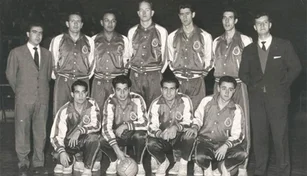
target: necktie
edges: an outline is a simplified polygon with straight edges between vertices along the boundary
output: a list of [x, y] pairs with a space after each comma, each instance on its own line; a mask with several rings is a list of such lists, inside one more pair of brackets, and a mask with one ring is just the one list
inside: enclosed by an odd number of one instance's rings
[[267, 42], [264, 41], [260, 43], [262, 43], [262, 50], [266, 51], [265, 43]]
[[39, 68], [39, 57], [37, 49], [39, 48], [35, 47], [33, 49], [35, 50], [34, 57], [34, 61], [37, 67]]

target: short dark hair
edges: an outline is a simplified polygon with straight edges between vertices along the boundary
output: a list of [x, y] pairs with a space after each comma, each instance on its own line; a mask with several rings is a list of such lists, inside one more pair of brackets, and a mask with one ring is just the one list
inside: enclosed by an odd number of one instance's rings
[[154, 7], [152, 1], [150, 0], [140, 0], [138, 4], [139, 7], [140, 5], [140, 4], [144, 2], [149, 4], [152, 11]]
[[27, 30], [27, 32], [30, 32], [33, 27], [41, 27], [44, 31], [44, 27], [42, 23], [38, 22], [29, 22]]
[[128, 88], [130, 88], [132, 84], [132, 83], [129, 77], [124, 75], [119, 75], [121, 76], [116, 76], [112, 81], [112, 85], [115, 89], [117, 87], [115, 86], [119, 83], [123, 84], [127, 84], [128, 86]]
[[81, 80], [78, 80], [74, 82], [71, 87], [71, 92], [74, 92], [75, 91], [75, 87], [78, 86], [83, 86], [85, 89], [85, 91], [88, 91], [88, 85], [85, 81]]
[[218, 83], [220, 87], [223, 82], [233, 83], [235, 89], [237, 85], [236, 79], [235, 81], [235, 78], [234, 78], [230, 76], [223, 76], [219, 79], [219, 83]]
[[160, 82], [160, 86], [163, 87], [163, 84], [166, 83], [175, 83], [176, 87], [176, 89], [178, 89], [180, 85], [179, 81], [178, 80], [175, 76], [164, 76]]
[[116, 10], [114, 9], [107, 9], [105, 10], [104, 10], [100, 18], [100, 20], [104, 20], [103, 19], [106, 14], [112, 14], [116, 17], [114, 18], [117, 19], [117, 15], [118, 15]]
[[222, 12], [222, 18], [225, 12], [232, 12], [234, 14], [234, 18], [237, 19], [238, 19], [238, 14], [236, 10], [232, 7], [228, 6], [229, 7], [225, 7]]
[[260, 11], [260, 12], [255, 13], [254, 18], [254, 23], [257, 21], [255, 20], [263, 16], [267, 16], [270, 23], [271, 21], [272, 23], [272, 20], [270, 16], [269, 12], [264, 11]]
[[191, 4], [180, 4], [178, 8], [178, 12], [179, 14], [181, 9], [189, 8], [191, 11], [191, 12], [195, 12], [194, 9]]
[[73, 15], [78, 15], [81, 19], [81, 21], [83, 21], [83, 17], [81, 13], [82, 12], [76, 11], [72, 11], [68, 13], [67, 16], [67, 20], [68, 22], [70, 20], [70, 16]]

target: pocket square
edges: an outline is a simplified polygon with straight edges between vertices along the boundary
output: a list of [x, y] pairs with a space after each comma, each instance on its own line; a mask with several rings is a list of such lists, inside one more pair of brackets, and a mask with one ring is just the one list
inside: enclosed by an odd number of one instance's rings
[[281, 56], [274, 56], [273, 59], [277, 59], [281, 58]]

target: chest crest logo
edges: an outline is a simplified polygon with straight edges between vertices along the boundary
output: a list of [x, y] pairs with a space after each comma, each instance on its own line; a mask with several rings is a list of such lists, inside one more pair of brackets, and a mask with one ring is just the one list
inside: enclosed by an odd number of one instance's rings
[[84, 45], [82, 48], [82, 52], [83, 54], [87, 54], [89, 51], [88, 47]]
[[195, 50], [199, 50], [201, 46], [200, 41], [195, 41], [193, 44], [193, 49]]
[[240, 50], [239, 46], [237, 46], [233, 49], [233, 53], [232, 51], [233, 55], [237, 55], [236, 56], [241, 54], [241, 50]]
[[225, 119], [227, 120], [224, 121], [224, 125], [227, 127], [230, 127], [232, 125], [232, 121], [229, 117]]
[[159, 42], [157, 38], [154, 38], [151, 43], [152, 47], [157, 47]]
[[123, 46], [121, 45], [120, 44], [117, 48], [117, 52], [120, 53], [123, 51]]
[[87, 124], [86, 125], [90, 123], [91, 121], [90, 117], [88, 115], [84, 115], [82, 120], [83, 124]]
[[137, 116], [135, 112], [130, 112], [130, 119], [133, 121], [137, 120]]
[[181, 121], [183, 118], [183, 114], [182, 116], [181, 112], [177, 111], [175, 115], [176, 120]]

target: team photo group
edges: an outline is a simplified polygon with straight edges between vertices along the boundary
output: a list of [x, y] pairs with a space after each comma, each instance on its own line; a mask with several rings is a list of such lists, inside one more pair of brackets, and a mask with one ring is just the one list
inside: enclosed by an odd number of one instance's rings
[[[110, 160], [105, 174], [133, 175], [142, 176], [152, 173], [146, 173], [143, 164], [146, 153], [150, 158], [151, 172], [157, 176], [164, 176], [168, 174], [183, 176], [191, 175], [200, 176], [229, 176], [235, 174], [239, 176], [248, 176], [247, 167], [251, 145], [255, 155], [255, 176], [266, 176], [269, 156], [270, 133], [276, 157], [276, 175], [281, 176], [290, 176], [291, 165], [289, 153], [288, 132], [288, 106], [290, 102], [290, 86], [301, 71], [301, 65], [290, 41], [271, 36], [270, 30], [273, 25], [270, 16], [267, 12], [260, 12], [254, 15], [253, 27], [258, 37], [256, 41], [236, 30], [238, 15], [234, 8], [228, 7], [219, 15], [225, 32], [213, 40], [210, 34], [193, 23], [193, 19], [197, 14], [189, 3], [178, 6], [178, 16], [182, 24], [172, 33], [152, 20], [154, 13], [153, 4], [148, 0], [142, 0], [137, 4], [139, 23], [129, 29], [127, 37], [115, 31], [117, 20], [116, 12], [111, 9], [104, 12], [100, 19], [102, 31], [93, 36], [88, 36], [80, 32], [83, 26], [82, 15], [78, 12], [69, 12], [66, 21], [67, 31], [53, 38], [48, 50], [40, 46], [43, 35], [43, 25], [39, 23], [30, 23], [26, 33], [28, 39], [27, 43], [11, 50], [7, 61], [6, 76], [15, 94], [15, 148], [18, 159], [19, 176], [28, 176], [30, 166], [34, 174], [41, 175], [48, 174], [45, 164], [45, 138], [49, 138], [54, 150], [52, 154], [56, 161], [53, 174], [71, 174], [78, 171], [84, 176], [90, 176], [101, 169], [102, 160]], [[52, 78], [55, 82], [53, 96], [53, 122], [49, 136], [47, 123], [49, 107], [50, 83]], [[206, 95], [205, 77], [214, 68], [215, 85], [212, 95]], [[126, 163], [132, 158], [136, 168], [117, 167], [121, 163]], [[191, 161], [193, 165], [193, 172], [188, 171], [188, 165]], [[129, 148], [133, 154], [129, 156]]]

